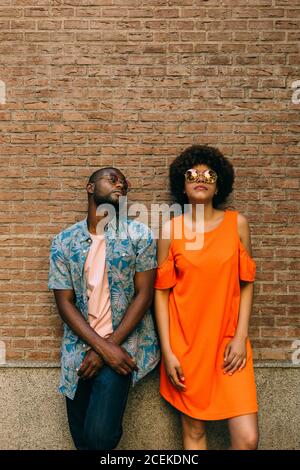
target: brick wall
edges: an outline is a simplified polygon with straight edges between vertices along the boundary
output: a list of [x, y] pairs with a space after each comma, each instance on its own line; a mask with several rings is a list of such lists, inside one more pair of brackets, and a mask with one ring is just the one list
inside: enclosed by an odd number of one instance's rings
[[299, 104], [292, 104], [292, 83], [299, 78], [300, 0], [146, 0], [0, 0], [0, 79], [6, 84], [6, 103], [0, 105], [1, 176], [0, 199], [1, 217], [0, 338], [6, 342], [8, 360], [55, 361], [58, 357], [61, 327], [51, 294], [47, 289], [48, 250], [52, 236], [84, 216], [86, 208], [85, 182], [88, 175], [101, 165], [112, 164], [124, 170], [134, 184], [131, 200], [150, 203], [167, 201], [166, 178], [169, 163], [184, 148], [192, 143], [208, 143], [218, 146], [235, 165], [237, 177], [232, 205], [248, 216], [252, 227], [253, 253], [258, 266], [251, 334], [257, 360], [291, 360], [292, 342], [300, 337], [297, 272], [299, 265], [297, 200], [299, 196]]

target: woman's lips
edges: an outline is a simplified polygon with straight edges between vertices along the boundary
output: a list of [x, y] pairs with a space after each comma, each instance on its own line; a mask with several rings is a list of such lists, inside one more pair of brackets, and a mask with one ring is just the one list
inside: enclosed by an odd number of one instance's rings
[[201, 185], [196, 185], [198, 186], [194, 187], [194, 190], [207, 190], [207, 188], [206, 187]]

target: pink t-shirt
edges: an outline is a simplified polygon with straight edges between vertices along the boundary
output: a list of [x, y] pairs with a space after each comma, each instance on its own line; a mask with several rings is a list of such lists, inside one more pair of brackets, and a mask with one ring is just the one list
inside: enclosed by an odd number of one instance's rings
[[90, 234], [92, 242], [85, 264], [85, 274], [87, 282], [88, 308], [88, 313], [90, 326], [102, 337], [106, 337], [113, 332], [112, 321], [109, 287], [105, 259], [105, 240], [104, 235], [96, 235]]

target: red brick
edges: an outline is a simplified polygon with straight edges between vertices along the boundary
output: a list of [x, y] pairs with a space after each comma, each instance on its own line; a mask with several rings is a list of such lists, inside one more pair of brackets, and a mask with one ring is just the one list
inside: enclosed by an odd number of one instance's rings
[[44, 2], [28, 6], [25, 0], [18, 0], [17, 7], [0, 6], [0, 52], [4, 57], [8, 101], [0, 110], [1, 132], [1, 185], [0, 200], [2, 231], [0, 282], [0, 333], [6, 340], [9, 360], [58, 362], [61, 321], [55, 307], [52, 294], [47, 288], [48, 252], [52, 236], [86, 215], [85, 183], [89, 174], [100, 166], [113, 164], [123, 169], [135, 185], [130, 200], [147, 203], [171, 201], [166, 182], [169, 164], [181, 150], [192, 143], [206, 143], [218, 146], [232, 161], [236, 170], [235, 190], [232, 197], [233, 206], [248, 216], [251, 225], [253, 253], [257, 262], [257, 276], [251, 328], [255, 359], [268, 361], [291, 360], [291, 339], [299, 337], [298, 305], [299, 239], [298, 227], [299, 171], [299, 108], [291, 103], [291, 82], [299, 78], [300, 2], [255, 0], [246, 6], [243, 0], [228, 0], [224, 6], [217, 2], [196, 2], [192, 0], [148, 1], [139, 6], [135, 0], [94, 0], [91, 5], [79, 5], [78, 0], [68, 0], [67, 5], [53, 5], [50, 11]]

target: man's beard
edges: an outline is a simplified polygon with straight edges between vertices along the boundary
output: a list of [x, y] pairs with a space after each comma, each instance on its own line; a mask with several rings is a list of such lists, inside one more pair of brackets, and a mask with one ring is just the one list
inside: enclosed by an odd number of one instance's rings
[[103, 197], [98, 195], [94, 193], [93, 195], [94, 201], [97, 207], [97, 209], [100, 205], [104, 204], [108, 205], [112, 205], [117, 213], [118, 213], [119, 209], [119, 202], [118, 198], [116, 199], [111, 198], [110, 196], [106, 197]]

